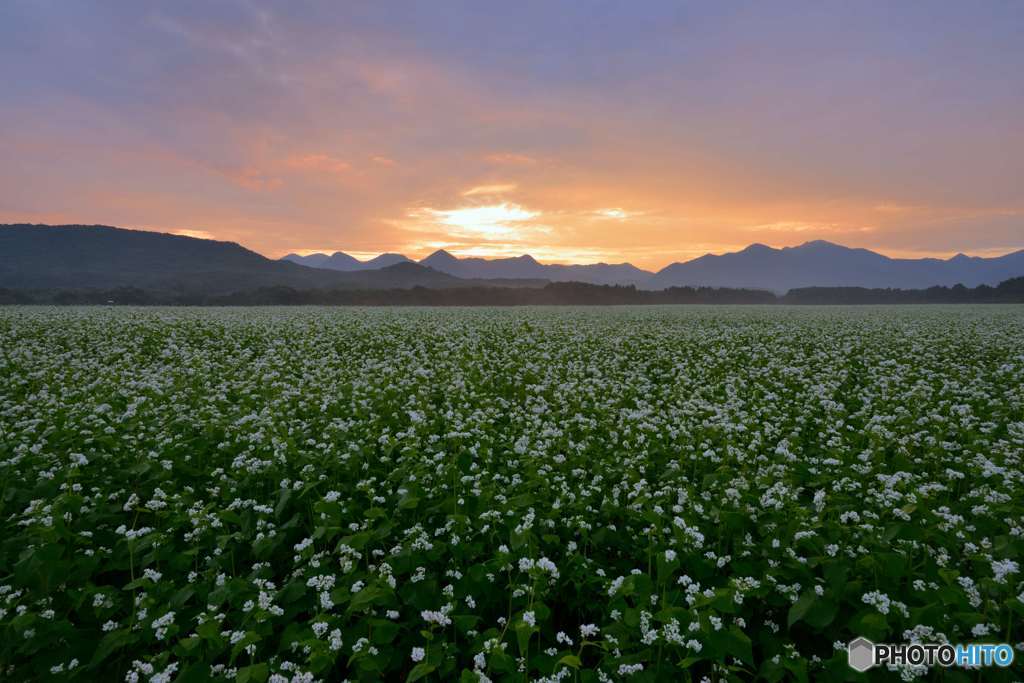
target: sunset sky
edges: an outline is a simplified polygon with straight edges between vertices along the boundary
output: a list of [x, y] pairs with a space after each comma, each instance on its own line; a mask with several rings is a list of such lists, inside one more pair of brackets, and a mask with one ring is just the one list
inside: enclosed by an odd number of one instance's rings
[[488, 2], [100, 2], [4, 0], [0, 10], [0, 222], [101, 223], [236, 241], [268, 256], [341, 250], [363, 258], [392, 250], [419, 258], [440, 247], [459, 255], [519, 255], [560, 262], [627, 261], [649, 268], [759, 242], [781, 247], [820, 238], [900, 256], [1003, 253], [1024, 247], [1024, 2]]

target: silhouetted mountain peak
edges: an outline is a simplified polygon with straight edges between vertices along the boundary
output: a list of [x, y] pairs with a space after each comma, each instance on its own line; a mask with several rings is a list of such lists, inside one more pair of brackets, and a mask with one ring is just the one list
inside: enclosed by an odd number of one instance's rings
[[677, 286], [738, 287], [784, 292], [791, 289], [813, 287], [918, 288], [965, 283], [968, 287], [983, 284], [993, 285], [1001, 281], [1024, 273], [1024, 252], [988, 259], [959, 255], [951, 259], [894, 259], [863, 248], [852, 248], [822, 240], [813, 240], [794, 247], [774, 249], [761, 244], [754, 244], [740, 251], [716, 256], [708, 255], [682, 263], [675, 263], [658, 272], [646, 285], [656, 289]]
[[458, 258], [454, 256], [449, 252], [443, 249], [438, 249], [422, 260], [421, 263], [436, 263], [445, 262], [449, 263], [458, 261]]
[[378, 269], [393, 265], [397, 263], [409, 262], [408, 258], [401, 254], [393, 253], [383, 253], [365, 262], [361, 263], [361, 267], [365, 269]]
[[569, 265], [559, 264], [542, 264], [529, 254], [519, 256], [488, 259], [477, 257], [459, 258], [441, 249], [418, 262], [442, 272], [465, 278], [544, 279], [556, 282], [573, 281], [594, 284], [641, 284], [653, 274], [626, 263], [610, 265], [606, 263]]
[[846, 250], [850, 250], [850, 248], [826, 240], [817, 240], [811, 240], [803, 243], [792, 249], [824, 248], [832, 248]]

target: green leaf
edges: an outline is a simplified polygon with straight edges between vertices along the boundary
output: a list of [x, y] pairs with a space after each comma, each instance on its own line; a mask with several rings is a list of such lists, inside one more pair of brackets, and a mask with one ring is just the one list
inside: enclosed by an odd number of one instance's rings
[[174, 679], [174, 683], [207, 683], [210, 679], [210, 673], [209, 664], [201, 663], [195, 663], [184, 668], [182, 672]]
[[193, 636], [183, 639], [178, 642], [178, 646], [186, 652], [190, 652], [196, 649], [203, 642], [202, 638], [196, 636]]
[[582, 665], [581, 660], [577, 656], [573, 655], [565, 655], [557, 662], [556, 666], [564, 664], [575, 669], [579, 669]]
[[842, 562], [833, 562], [825, 565], [824, 574], [826, 580], [833, 590], [837, 590], [845, 584], [848, 574], [848, 569], [846, 564]]
[[498, 673], [513, 673], [516, 669], [516, 660], [510, 655], [501, 651], [497, 651], [487, 655], [487, 660], [492, 670]]
[[101, 640], [95, 652], [91, 661], [91, 665], [96, 665], [102, 662], [110, 655], [114, 652], [135, 642], [136, 638], [134, 634], [127, 630], [119, 629], [108, 634]]
[[282, 489], [275, 509], [275, 517], [280, 520], [290, 501], [292, 496], [292, 491], [291, 487]]
[[734, 625], [729, 628], [724, 641], [725, 647], [725, 651], [751, 666], [754, 664], [752, 652], [752, 643], [749, 637], [737, 626]]
[[[458, 632], [462, 633], [475, 628], [481, 617], [474, 615], [455, 615], [450, 618], [452, 618], [454, 625]], [[543, 619], [539, 614], [538, 619]]]
[[190, 586], [186, 586], [175, 593], [169, 601], [170, 608], [177, 609], [183, 606], [196, 591]]
[[421, 662], [412, 669], [406, 679], [406, 683], [410, 683], [420, 679], [428, 675], [434, 671], [436, 667], [426, 662]]
[[888, 623], [884, 615], [874, 612], [868, 612], [853, 620], [851, 630], [856, 633], [874, 641], [882, 641], [889, 631]]
[[529, 493], [525, 493], [514, 497], [508, 500], [508, 506], [511, 508], [523, 508], [535, 504], [535, 499], [533, 495]]
[[222, 638], [220, 635], [220, 626], [218, 622], [213, 620], [208, 620], [197, 626], [195, 630], [196, 632], [202, 639], [216, 643], [221, 642]]
[[387, 593], [378, 585], [371, 585], [365, 587], [354, 595], [348, 609], [349, 612], [362, 610], [368, 608], [374, 604], [382, 602], [387, 598]]
[[803, 659], [796, 660], [798, 661], [786, 660], [783, 661], [783, 666], [791, 672], [799, 683], [808, 683], [807, 661]]
[[269, 669], [267, 663], [259, 663], [238, 669], [238, 671], [235, 679], [236, 683], [262, 683], [267, 680], [269, 673]]
[[816, 629], [822, 629], [832, 623], [838, 612], [838, 604], [830, 599], [821, 598], [815, 601], [804, 617], [804, 621]]
[[519, 623], [515, 628], [520, 655], [525, 656], [528, 650], [529, 641], [535, 629], [524, 623]]
[[817, 597], [813, 590], [803, 592], [803, 594], [790, 608], [788, 612], [787, 626], [791, 628], [799, 620], [803, 619], [814, 603]]
[[399, 624], [388, 620], [376, 620], [370, 620], [373, 631], [372, 640], [375, 644], [386, 644], [392, 642], [399, 632], [401, 628]]

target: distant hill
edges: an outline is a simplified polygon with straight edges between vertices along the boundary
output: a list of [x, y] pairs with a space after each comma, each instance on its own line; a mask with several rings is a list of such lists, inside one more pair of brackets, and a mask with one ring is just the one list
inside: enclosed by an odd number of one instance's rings
[[[279, 260], [291, 262], [309, 267], [322, 268], [327, 268], [332, 259], [336, 257], [342, 263], [349, 259], [352, 262], [359, 263], [356, 259], [341, 252], [336, 252], [332, 255], [329, 255], [321, 253], [317, 253], [306, 256], [290, 253]], [[348, 270], [351, 268], [335, 267], [329, 269], [340, 270]]]
[[282, 286], [309, 289], [334, 288], [384, 289], [416, 287], [511, 286], [542, 286], [543, 282], [470, 282], [411, 262], [394, 263], [383, 268], [352, 272], [344, 272], [308, 267], [285, 261], [268, 259], [237, 244], [147, 231], [128, 230], [106, 226], [50, 226], [19, 224], [0, 226], [0, 287], [12, 289], [68, 289], [132, 287], [151, 290], [220, 294], [266, 287]]
[[444, 250], [439, 250], [419, 262], [436, 270], [465, 278], [539, 278], [557, 282], [573, 281], [594, 284], [638, 285], [646, 282], [653, 274], [627, 263], [615, 264], [600, 263], [581, 265], [541, 264], [529, 255], [496, 259], [470, 258], [458, 258]]
[[655, 274], [644, 286], [651, 289], [662, 289], [675, 286], [698, 286], [764, 289], [779, 292], [808, 287], [849, 287], [914, 289], [961, 284], [970, 287], [993, 285], [1013, 277], [1024, 275], [1024, 250], [993, 258], [970, 257], [960, 254], [949, 259], [895, 259], [864, 249], [850, 248], [824, 241], [812, 241], [798, 246], [777, 249], [756, 243], [738, 252], [719, 255], [707, 255], [682, 263], [673, 263]]
[[[654, 274], [627, 263], [615, 264], [602, 263], [581, 265], [543, 264], [528, 255], [507, 258], [487, 259], [474, 257], [458, 258], [444, 250], [439, 250], [419, 261], [420, 265], [464, 279], [532, 279], [559, 282], [575, 281], [592, 284], [641, 285], [647, 282]], [[318, 253], [305, 256], [290, 254], [281, 259], [312, 267], [345, 271], [365, 270], [410, 260], [401, 254], [383, 254], [364, 263], [343, 252], [336, 252], [330, 256]]]
[[386, 253], [365, 261], [361, 261], [350, 255], [343, 252], [337, 251], [330, 255], [319, 253], [303, 256], [296, 254], [289, 254], [281, 259], [305, 266], [347, 272], [378, 269], [402, 263], [413, 262], [402, 254]]

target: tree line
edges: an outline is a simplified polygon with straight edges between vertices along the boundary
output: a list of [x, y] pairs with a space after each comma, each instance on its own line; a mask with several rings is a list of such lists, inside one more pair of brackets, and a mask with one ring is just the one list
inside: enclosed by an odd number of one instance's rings
[[874, 289], [855, 287], [814, 287], [795, 289], [783, 295], [761, 290], [701, 287], [674, 287], [657, 291], [641, 290], [633, 286], [599, 285], [571, 282], [551, 283], [539, 288], [486, 287], [381, 289], [302, 289], [286, 286], [263, 287], [226, 294], [209, 294], [186, 290], [150, 290], [133, 287], [106, 289], [0, 289], [0, 305], [181, 305], [204, 306], [306, 305], [343, 306], [489, 306], [556, 305], [788, 304], [826, 305], [992, 303], [1024, 303], [1024, 276], [1007, 280], [994, 287], [985, 285], [969, 288], [962, 285], [921, 289]]

